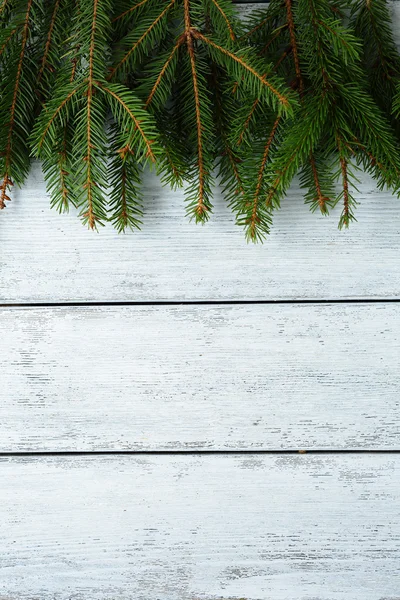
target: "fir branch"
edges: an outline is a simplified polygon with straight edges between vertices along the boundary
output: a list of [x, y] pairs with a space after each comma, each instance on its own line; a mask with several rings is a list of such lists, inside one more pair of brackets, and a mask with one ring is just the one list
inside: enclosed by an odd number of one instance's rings
[[286, 11], [287, 15], [287, 23], [289, 30], [290, 36], [291, 48], [293, 56], [294, 63], [296, 76], [300, 95], [302, 98], [304, 91], [304, 85], [300, 65], [297, 40], [295, 30], [295, 26], [293, 17], [292, 6], [292, 0], [285, 0]]
[[[212, 208], [210, 201], [213, 162], [217, 159], [222, 176], [227, 183], [226, 194], [231, 200], [235, 188], [239, 189], [240, 177], [236, 154], [231, 145], [225, 125], [218, 119], [217, 131], [212, 121], [213, 110], [211, 93], [207, 90], [209, 74], [217, 66], [223, 78], [227, 74], [239, 82], [244, 94], [250, 92], [283, 113], [291, 111], [290, 101], [292, 97], [281, 80], [275, 76], [266, 77], [272, 66], [258, 59], [249, 47], [242, 50], [233, 46], [234, 19], [230, 10], [230, 3], [223, 0], [183, 0], [182, 4], [178, 4], [172, 13], [167, 15], [165, 4], [162, 13], [156, 12], [150, 4], [144, 7], [144, 20], [148, 25], [144, 31], [128, 33], [121, 42], [126, 49], [113, 69], [120, 70], [121, 61], [126, 60], [132, 66], [141, 64], [136, 51], [144, 57], [148, 51], [141, 40], [148, 30], [163, 17], [166, 27], [172, 29], [160, 41], [160, 47], [155, 49], [153, 45], [138, 92], [145, 101], [145, 106], [155, 115], [160, 126], [169, 130], [166, 141], [173, 127], [179, 127], [174, 143], [182, 145], [177, 155], [182, 154], [184, 166], [179, 155], [179, 166], [177, 170], [166, 156], [162, 163], [162, 171], [173, 184], [177, 180], [177, 173], [184, 173], [188, 184], [188, 212], [198, 221], [206, 220]], [[128, 55], [133, 46], [130, 42], [134, 40], [136, 56], [131, 61]], [[226, 159], [215, 158], [217, 148]], [[180, 31], [179, 14], [184, 27]], [[213, 89], [218, 87], [214, 80]], [[111, 76], [118, 71], [112, 70]]]
[[279, 198], [284, 195], [294, 176], [310, 155], [319, 140], [329, 113], [329, 104], [326, 96], [321, 99], [315, 99], [313, 103], [308, 105], [304, 113], [300, 113], [297, 120], [287, 133], [285, 138], [272, 166], [272, 183], [266, 201], [268, 207], [274, 206], [279, 207]]
[[248, 228], [246, 234], [250, 240], [255, 241], [257, 238], [257, 228], [261, 222], [258, 211], [260, 196], [262, 190], [263, 178], [265, 169], [270, 151], [271, 145], [274, 139], [278, 127], [281, 120], [281, 116], [278, 116], [275, 121], [269, 136], [265, 145], [260, 166], [259, 168], [255, 192], [254, 195], [251, 213], [248, 222]]
[[356, 202], [350, 191], [349, 180], [350, 175], [349, 168], [349, 160], [348, 156], [349, 150], [346, 145], [343, 138], [338, 130], [336, 132], [336, 141], [338, 150], [342, 183], [342, 192], [337, 199], [338, 202], [341, 198], [343, 202], [343, 208], [339, 222], [339, 228], [345, 227], [348, 228], [351, 221], [354, 221], [355, 219], [352, 209]]
[[254, 34], [265, 27], [265, 25], [275, 18], [275, 14], [269, 14], [264, 18], [262, 19], [247, 31], [243, 33], [244, 34], [240, 37], [240, 41], [241, 41], [247, 38], [251, 38]]
[[[34, 153], [39, 156], [50, 133], [52, 140], [54, 140], [57, 134], [56, 126], [58, 125], [58, 122], [62, 120], [63, 112], [72, 99], [81, 91], [85, 84], [82, 80], [78, 85], [72, 81], [69, 85], [61, 89], [59, 94], [47, 104], [34, 130], [33, 139], [35, 140], [34, 149]], [[35, 136], [35, 131], [38, 134]]]
[[274, 71], [278, 71], [279, 68], [283, 62], [293, 51], [293, 49], [291, 45], [284, 50], [279, 58], [276, 62], [274, 67]]
[[45, 70], [48, 65], [48, 60], [51, 46], [53, 42], [53, 34], [56, 22], [61, 0], [55, 0], [54, 7], [51, 16], [45, 47], [42, 58], [41, 64], [38, 75], [37, 80], [37, 84], [39, 87]]
[[[71, 151], [72, 125], [68, 119], [68, 109], [62, 117], [64, 106], [73, 101], [75, 94], [67, 95], [66, 101], [61, 99], [55, 109], [55, 114], [37, 143], [36, 148], [36, 153], [41, 153], [44, 141], [50, 128], [53, 132], [51, 142], [47, 142], [47, 152], [43, 154], [43, 169], [46, 178], [47, 188], [51, 197], [51, 208], [55, 208], [59, 212], [69, 212], [70, 202], [76, 207], [76, 194], [71, 175]], [[76, 46], [69, 55], [73, 57], [65, 64], [65, 80], [69, 76], [68, 83], [73, 84], [75, 78], [78, 61], [78, 48]], [[56, 19], [58, 28], [63, 16], [57, 11]], [[49, 107], [42, 112], [42, 118], [44, 118]], [[74, 90], [74, 85], [70, 88], [77, 93], [80, 88]], [[55, 22], [53, 30], [57, 29]]]
[[0, 45], [0, 56], [3, 54], [8, 45], [10, 41], [18, 30], [19, 29], [15, 28], [11, 30], [7, 37], [3, 40], [3, 43], [1, 47]]
[[[294, 68], [296, 76], [299, 93], [301, 102], [304, 98], [304, 82], [299, 59], [298, 45], [292, 9], [292, 0], [285, 0], [286, 11], [287, 15], [287, 21], [290, 37], [290, 47], [293, 57]], [[313, 152], [311, 150], [309, 158], [310, 164], [317, 200], [321, 213], [326, 214], [327, 212], [327, 203], [330, 200], [322, 193], [316, 161]], [[277, 63], [276, 68], [282, 63], [282, 56]]]
[[117, 128], [113, 127], [113, 136], [110, 149], [111, 151], [109, 171], [111, 188], [110, 199], [110, 219], [119, 233], [127, 230], [125, 229], [140, 229], [142, 223], [141, 219], [142, 215], [142, 198], [140, 189], [141, 181], [141, 174], [133, 150], [129, 147], [120, 148], [121, 141], [121, 137]]
[[200, 102], [198, 80], [193, 40], [193, 31], [191, 25], [189, 0], [184, 0], [184, 10], [185, 30], [187, 47], [190, 60], [193, 84], [194, 99], [196, 116], [197, 138], [197, 149], [199, 176], [199, 186], [198, 191], [197, 204], [194, 209], [194, 213], [196, 221], [204, 221], [207, 217], [207, 212], [211, 209], [206, 200], [205, 187], [205, 169], [203, 157], [203, 131], [202, 118], [200, 106]]
[[393, 37], [393, 26], [389, 9], [386, 0], [376, 0], [372, 2], [365, 0], [359, 0], [353, 4], [351, 22], [355, 32], [362, 41], [363, 45], [363, 65], [366, 71], [371, 94], [390, 120], [399, 138], [400, 135], [400, 123], [393, 118], [393, 102], [396, 92], [396, 88], [400, 81], [400, 54]]
[[230, 39], [233, 41], [236, 39], [232, 24], [230, 22], [226, 14], [221, 7], [219, 3], [215, 0], [211, 0], [211, 1], [215, 7], [220, 13], [226, 24], [226, 26], [229, 32]]
[[82, 214], [88, 222], [89, 228], [94, 229], [97, 221], [100, 221], [100, 215], [96, 214], [93, 197], [94, 195], [93, 188], [97, 185], [93, 179], [92, 152], [93, 147], [92, 138], [92, 109], [94, 81], [94, 63], [95, 41], [97, 22], [97, 13], [99, 0], [93, 0], [93, 17], [91, 29], [91, 35], [89, 49], [89, 68], [88, 79], [87, 102], [86, 108], [87, 114], [87, 153], [84, 159], [86, 162], [86, 180], [85, 187], [87, 195], [87, 211]]
[[315, 199], [318, 204], [321, 214], [327, 214], [328, 210], [327, 208], [327, 204], [330, 200], [330, 198], [323, 194], [320, 181], [315, 158], [312, 151], [309, 159], [314, 183], [316, 192], [316, 197]]
[[[100, 83], [99, 87], [112, 97], [122, 107], [134, 124], [136, 130], [140, 135], [146, 148], [146, 158], [150, 158], [154, 162], [156, 161], [156, 157], [153, 151], [152, 146], [153, 141], [146, 134], [141, 125], [140, 120], [136, 117], [134, 112], [123, 97], [120, 92], [122, 88], [111, 84], [105, 85]], [[129, 147], [133, 140], [132, 139], [133, 135], [128, 143]]]
[[344, 203], [343, 208], [343, 212], [341, 218], [341, 222], [344, 226], [348, 227], [350, 222], [349, 193], [348, 177], [347, 166], [347, 160], [341, 156], [340, 160], [342, 176], [343, 188], [343, 199]]
[[175, 162], [172, 157], [170, 149], [167, 145], [163, 145], [163, 149], [164, 159], [168, 166], [169, 173], [165, 173], [165, 169], [160, 168], [159, 172], [163, 175], [162, 180], [163, 182], [167, 182], [174, 189], [178, 187], [182, 187], [184, 182], [182, 172], [177, 166]]
[[[285, 0], [287, 19], [289, 29], [291, 46], [290, 46], [293, 57], [294, 66], [300, 98], [302, 102], [304, 98], [304, 82], [299, 59], [298, 45], [292, 9], [292, 0]], [[329, 197], [328, 197], [322, 193], [317, 166], [313, 151], [311, 150], [309, 158], [313, 181], [316, 193], [316, 199], [322, 215], [327, 213], [327, 205], [330, 201]], [[279, 66], [280, 62], [278, 61], [277, 65]]]
[[262, 75], [258, 72], [245, 60], [229, 50], [217, 44], [209, 38], [205, 36], [197, 30], [192, 30], [193, 37], [202, 41], [209, 46], [216, 50], [218, 54], [224, 55], [230, 58], [230, 60], [238, 64], [245, 72], [249, 74], [259, 82], [261, 88], [266, 88], [276, 99], [284, 111], [290, 111], [291, 106], [289, 97], [283, 94]]
[[[33, 0], [27, 0], [26, 9], [21, 35], [21, 46], [16, 68], [16, 72], [12, 92], [11, 103], [7, 111], [9, 121], [4, 125], [7, 131], [4, 148], [2, 148], [2, 170], [1, 174], [2, 182], [0, 185], [0, 209], [5, 208], [5, 202], [9, 200], [8, 190], [13, 186], [13, 141], [15, 130], [17, 116], [16, 112], [19, 95], [21, 91], [21, 82], [24, 62], [30, 27], [30, 23]], [[17, 178], [18, 183], [22, 183], [27, 169], [26, 165], [24, 165], [23, 171], [19, 172], [15, 170], [14, 178]], [[3, 10], [5, 5], [3, 4]]]
[[[326, 215], [330, 207], [342, 200], [343, 208], [339, 226], [347, 226], [354, 218], [354, 171], [361, 167], [370, 173], [379, 186], [400, 194], [400, 54], [394, 43], [386, 0], [354, 0], [349, 21], [344, 0], [271, 0], [267, 11], [259, 11], [247, 21], [247, 33], [237, 21], [231, 0], [51, 0], [0, 0], [0, 208], [6, 206], [13, 184], [21, 185], [28, 172], [30, 161], [26, 140], [30, 133], [34, 153], [41, 158], [52, 206], [65, 212], [72, 202], [91, 230], [110, 219], [118, 231], [140, 228], [142, 211], [141, 180], [142, 164], [155, 164], [163, 182], [175, 186], [186, 182], [187, 213], [197, 221], [207, 221], [212, 210], [213, 171], [216, 166], [225, 197], [249, 240], [259, 241], [269, 232], [273, 210], [279, 207], [297, 171], [309, 207]], [[333, 185], [341, 179], [341, 191], [337, 196]]]
[[218, 166], [218, 175], [223, 194], [232, 210], [238, 213], [242, 202], [244, 201], [245, 193], [240, 167], [241, 160], [229, 136], [231, 125], [231, 116], [235, 111], [237, 102], [231, 93], [229, 80], [227, 81], [219, 67], [212, 65], [212, 82], [214, 89], [215, 120], [217, 131], [217, 151], [219, 155], [217, 162]]
[[[156, 160], [156, 134], [153, 119], [143, 110], [142, 103], [124, 86], [106, 81], [108, 48], [110, 33], [110, 0], [91, 0], [90, 4], [79, 5], [75, 16], [76, 32], [71, 37], [73, 46], [66, 54], [70, 60], [60, 71], [53, 96], [45, 106], [33, 133], [34, 153], [43, 159], [45, 175], [52, 198], [52, 204], [60, 210], [67, 210], [69, 197], [80, 210], [80, 215], [85, 223], [93, 230], [110, 218], [119, 231], [132, 226], [139, 226], [137, 203], [139, 196], [139, 163]], [[112, 129], [106, 127], [106, 118], [109, 108], [114, 118]], [[105, 189], [111, 182], [109, 207]], [[111, 154], [107, 146], [111, 135]]]
[[127, 17], [127, 16], [132, 14], [133, 12], [146, 4], [150, 0], [142, 0], [126, 10], [122, 13], [112, 19], [112, 23], [116, 22]]
[[149, 94], [145, 103], [145, 108], [148, 108], [154, 97], [154, 96], [158, 89], [163, 78], [166, 73], [168, 68], [175, 57], [177, 52], [182, 44], [186, 41], [187, 37], [182, 34], [178, 39], [164, 64], [163, 65], [155, 82]]
[[249, 113], [245, 120], [238, 139], [237, 144], [239, 146], [241, 145], [244, 139], [245, 134], [247, 131], [249, 127], [251, 120], [254, 115], [257, 108], [260, 102], [260, 98], [256, 98], [253, 103]]
[[75, 206], [75, 201], [71, 182], [69, 164], [69, 154], [70, 150], [68, 137], [69, 131], [65, 127], [62, 132], [62, 138], [60, 143], [54, 147], [54, 151], [50, 154], [43, 157], [43, 170], [46, 175], [47, 188], [51, 195], [51, 207], [61, 212], [68, 212], [71, 201]]
[[278, 39], [284, 31], [288, 26], [288, 25], [289, 24], [285, 23], [275, 30], [272, 36], [261, 49], [259, 52], [260, 55], [266, 55], [270, 48]]
[[145, 40], [159, 24], [167, 14], [174, 5], [177, 0], [171, 0], [169, 3], [138, 39], [129, 49], [113, 68], [110, 71], [108, 78], [110, 81], [120, 69], [128, 62], [131, 57], [135, 52], [141, 46]]

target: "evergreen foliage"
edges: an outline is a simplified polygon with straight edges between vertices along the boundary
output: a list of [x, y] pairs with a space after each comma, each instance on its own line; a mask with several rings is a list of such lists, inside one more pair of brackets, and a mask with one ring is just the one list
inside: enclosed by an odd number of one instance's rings
[[9, 192], [14, 184], [22, 185], [27, 175], [30, 165], [30, 150], [26, 140], [32, 127], [37, 103], [36, 84], [39, 72], [39, 65], [37, 59], [40, 42], [40, 31], [44, 6], [42, 0], [3, 0], [0, 6], [0, 73], [1, 77], [0, 98], [0, 208], [4, 208], [6, 201], [10, 200]]
[[[291, 94], [281, 79], [274, 74], [267, 78], [264, 73], [268, 69], [252, 48], [245, 48], [236, 43], [238, 25], [231, 0], [166, 0], [157, 2], [148, 0], [135, 4], [120, 2], [119, 14], [114, 21], [120, 34], [114, 65], [110, 74], [112, 79], [127, 83], [130, 77], [144, 65], [139, 77], [140, 83], [136, 91], [142, 97], [146, 107], [155, 117], [162, 135], [166, 158], [160, 167], [165, 179], [173, 184], [185, 179], [189, 215], [200, 221], [207, 220], [212, 208], [213, 169], [218, 161], [224, 178], [224, 185], [228, 194], [236, 191], [235, 157], [228, 141], [227, 121], [234, 113], [235, 107], [229, 105], [229, 93], [225, 89], [238, 81], [247, 98], [254, 96], [261, 98], [266, 106], [285, 114], [291, 111]], [[226, 152], [229, 161], [220, 158]]]
[[[347, 226], [354, 219], [356, 179], [355, 172], [361, 167], [372, 174], [380, 187], [388, 186], [395, 192], [399, 190], [400, 158], [399, 141], [390, 123], [394, 89], [388, 90], [385, 102], [378, 102], [379, 86], [375, 79], [385, 77], [381, 70], [370, 78], [371, 69], [366, 64], [377, 51], [378, 41], [361, 43], [369, 28], [363, 28], [360, 15], [376, 0], [362, 0], [354, 7], [351, 23], [346, 25], [346, 9], [352, 8], [343, 1], [321, 0], [273, 0], [264, 14], [257, 13], [248, 25], [247, 37], [261, 55], [267, 54], [272, 58], [274, 69], [298, 93], [299, 105], [294, 117], [284, 120], [276, 113], [269, 113], [256, 98], [250, 113], [240, 113], [233, 129], [239, 145], [247, 144], [241, 165], [245, 186], [241, 221], [245, 227], [248, 239], [259, 239], [268, 232], [273, 210], [279, 206], [295, 174], [300, 170], [301, 183], [305, 190], [305, 200], [312, 209], [327, 214], [330, 208], [341, 202], [343, 206], [339, 226]], [[387, 36], [387, 57], [395, 64], [395, 46]], [[385, 11], [375, 11], [383, 18]], [[336, 191], [338, 179], [341, 191]], [[377, 0], [377, 4], [384, 4], [384, 0]]]
[[326, 215], [338, 202], [343, 206], [339, 226], [347, 226], [355, 219], [357, 170], [369, 171], [380, 188], [387, 187], [399, 195], [400, 185], [400, 55], [393, 38], [390, 14], [386, 0], [272, 0], [264, 9], [255, 11], [245, 24], [238, 19], [232, 0], [0, 0], [0, 208], [4, 208], [14, 184], [21, 185], [28, 174], [31, 154], [41, 159], [53, 206], [62, 212], [76, 205], [83, 221], [92, 229], [111, 221], [118, 231], [140, 227], [142, 212], [141, 179], [143, 164], [154, 164], [164, 183], [173, 187], [185, 185], [188, 215], [201, 223], [208, 219], [212, 211], [212, 192], [217, 179], [248, 240], [261, 241], [270, 230], [273, 213], [280, 205], [295, 175], [299, 173], [307, 204]]
[[364, 0], [360, 0], [352, 6], [351, 17], [351, 24], [354, 28], [355, 33], [363, 43], [363, 51], [362, 56], [363, 66], [367, 73], [370, 91], [372, 96], [390, 120], [398, 135], [400, 134], [400, 124], [393, 116], [393, 112], [395, 99], [400, 89], [400, 53], [394, 41], [390, 10], [385, 0], [376, 0], [368, 2]]
[[[34, 154], [43, 159], [45, 176], [53, 196], [53, 202], [60, 209], [67, 209], [70, 201], [78, 207], [83, 221], [92, 229], [110, 219], [118, 230], [139, 226], [141, 213], [139, 184], [140, 178], [138, 165], [149, 160], [155, 161], [157, 150], [157, 136], [154, 122], [150, 114], [144, 110], [141, 102], [133, 92], [122, 84], [109, 82], [111, 25], [112, 0], [78, 0], [74, 17], [66, 45], [59, 50], [68, 60], [60, 68], [53, 87], [50, 100], [46, 103], [37, 121], [32, 134]], [[106, 122], [111, 113], [111, 123]]]

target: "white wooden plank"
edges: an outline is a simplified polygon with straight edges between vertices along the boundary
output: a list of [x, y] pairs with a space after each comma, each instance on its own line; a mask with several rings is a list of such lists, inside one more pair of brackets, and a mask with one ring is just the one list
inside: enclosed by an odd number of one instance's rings
[[232, 449], [373, 448], [400, 449], [399, 395], [400, 387], [400, 304], [260, 305], [60, 308], [48, 309], [1, 309], [0, 314], [0, 354], [3, 358], [0, 391], [0, 451], [24, 450], [173, 449]]
[[360, 186], [358, 220], [349, 231], [337, 231], [338, 211], [328, 219], [311, 213], [304, 203], [298, 186], [294, 186], [276, 217], [271, 235], [262, 247], [246, 243], [242, 231], [234, 224], [232, 215], [220, 197], [215, 198], [216, 209], [211, 222], [202, 227], [186, 221], [183, 192], [173, 192], [162, 188], [155, 177], [148, 176], [145, 189], [146, 215], [142, 231], [119, 235], [109, 226], [96, 233], [87, 231], [74, 214], [60, 215], [50, 209], [39, 165], [35, 165], [26, 186], [15, 194], [14, 200], [1, 215], [1, 234], [0, 303], [83, 301], [136, 301], [222, 299], [373, 298], [400, 297], [400, 201], [389, 193], [377, 192], [367, 178]]
[[[346, 232], [337, 231], [339, 208], [330, 219], [311, 214], [303, 202], [303, 193], [295, 183], [276, 218], [272, 233], [264, 246], [247, 245], [239, 228], [234, 225], [232, 216], [220, 197], [215, 198], [215, 213], [210, 223], [203, 227], [188, 223], [185, 216], [183, 193], [162, 188], [155, 176], [147, 178], [145, 189], [146, 214], [143, 231], [118, 236], [109, 226], [98, 234], [86, 232], [73, 214], [61, 217], [49, 209], [49, 203], [39, 165], [35, 164], [26, 186], [14, 194], [14, 200], [1, 216], [2, 259], [0, 273], [0, 303], [33, 302], [135, 300], [139, 301], [219, 299], [374, 298], [400, 297], [400, 271], [398, 264], [400, 245], [400, 202], [388, 192], [378, 192], [370, 179], [364, 176], [357, 198], [361, 204], [357, 212], [359, 222]], [[390, 2], [393, 18], [395, 38], [400, 47], [400, 1]], [[240, 4], [237, 9], [243, 17], [260, 4]]]
[[400, 457], [384, 455], [306, 456], [237, 456], [133, 457], [15, 459], [0, 463], [0, 533], [1, 539], [0, 592], [2, 599], [78, 600], [215, 600], [219, 599], [274, 600], [397, 600], [400, 587]]
[[[109, 227], [97, 234], [87, 232], [72, 214], [62, 217], [49, 210], [49, 201], [37, 163], [25, 187], [14, 194], [14, 200], [1, 216], [2, 259], [0, 273], [0, 303], [31, 302], [134, 300], [260, 299], [400, 297], [400, 271], [398, 264], [400, 245], [400, 202], [388, 193], [378, 192], [371, 181], [365, 177], [360, 187], [358, 215], [360, 221], [347, 232], [339, 232], [336, 226], [340, 209], [329, 219], [310, 214], [302, 199], [303, 194], [296, 183], [276, 216], [272, 234], [264, 246], [255, 247], [246, 244], [229, 211], [218, 196], [212, 221], [203, 228], [185, 220], [183, 194], [163, 189], [155, 177], [148, 178], [145, 186], [146, 214], [143, 231], [119, 236]], [[400, 2], [391, 2], [396, 40], [400, 47]], [[258, 4], [245, 4], [237, 7], [243, 17]]]

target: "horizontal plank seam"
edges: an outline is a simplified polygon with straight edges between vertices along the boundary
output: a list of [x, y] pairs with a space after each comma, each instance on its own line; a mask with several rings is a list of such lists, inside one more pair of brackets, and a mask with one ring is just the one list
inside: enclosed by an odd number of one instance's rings
[[286, 304], [290, 305], [331, 304], [387, 304], [400, 303], [400, 298], [395, 297], [383, 298], [376, 297], [368, 298], [356, 297], [358, 298], [302, 299], [250, 300], [181, 300], [140, 301], [85, 301], [51, 302], [17, 303], [0, 303], [0, 309], [19, 308], [42, 308], [105, 307], [154, 306], [191, 306], [246, 305], [275, 305]]
[[204, 455], [208, 456], [219, 455], [294, 455], [311, 454], [315, 455], [344, 454], [400, 454], [400, 449], [293, 449], [289, 450], [281, 449], [253, 449], [237, 450], [233, 449], [197, 450], [189, 449], [191, 450], [106, 450], [84, 451], [20, 451], [0, 452], [0, 458], [39, 457], [70, 457], [80, 456], [84, 457], [97, 456], [126, 456], [149, 455], [168, 455], [172, 456], [183, 455], [193, 456]]

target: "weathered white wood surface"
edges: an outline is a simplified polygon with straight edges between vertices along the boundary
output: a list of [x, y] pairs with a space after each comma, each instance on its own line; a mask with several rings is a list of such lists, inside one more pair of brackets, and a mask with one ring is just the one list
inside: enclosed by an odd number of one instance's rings
[[[370, 600], [400, 600], [400, 454], [369, 454], [307, 455], [175, 455], [0, 458], [0, 600]], [[399, 449], [400, 309], [399, 304], [357, 304], [344, 305], [148, 306], [0, 310], [0, 451], [182, 450]], [[348, 232], [337, 231], [338, 210], [329, 220], [310, 213], [296, 184], [277, 214], [271, 236], [262, 246], [247, 245], [222, 199], [216, 196], [213, 220], [203, 228], [186, 221], [183, 192], [169, 192], [152, 176], [146, 178], [144, 231], [119, 236], [109, 227], [94, 235], [83, 228], [74, 214], [60, 216], [51, 210], [38, 164], [34, 165], [29, 181], [0, 216], [0, 303], [133, 301], [337, 299], [400, 298], [400, 201], [387, 193], [379, 193], [366, 177], [360, 187], [358, 222]], [[392, 3], [397, 39], [400, 45], [400, 4]]]
[[81, 457], [1, 460], [0, 465], [0, 532], [1, 548], [0, 571], [0, 597], [9, 599], [72, 600], [207, 600], [242, 598], [249, 600], [398, 600], [400, 589], [400, 457], [381, 455], [308, 456], [236, 456]]
[[220, 196], [215, 198], [215, 213], [208, 224], [202, 227], [189, 222], [185, 216], [184, 196], [182, 191], [173, 192], [161, 186], [155, 176], [148, 175], [145, 190], [146, 214], [142, 231], [119, 235], [109, 226], [96, 233], [87, 231], [74, 214], [60, 215], [51, 210], [39, 166], [36, 163], [25, 187], [14, 195], [14, 199], [0, 216], [1, 261], [0, 266], [0, 303], [83, 301], [133, 301], [222, 299], [373, 298], [400, 297], [400, 201], [387, 192], [378, 192], [367, 178], [360, 186], [358, 219], [349, 231], [338, 231], [337, 226], [340, 209], [328, 218], [312, 214], [303, 202], [302, 192], [295, 185], [275, 218], [271, 235], [263, 245], [247, 244], [241, 229], [234, 224], [233, 217]]
[[153, 306], [138, 307], [4, 308], [0, 310], [0, 354], [3, 358], [0, 391], [0, 451], [24, 450], [165, 449], [229, 449], [375, 448], [400, 449], [399, 391], [400, 387], [400, 304], [377, 304], [295, 305]]

